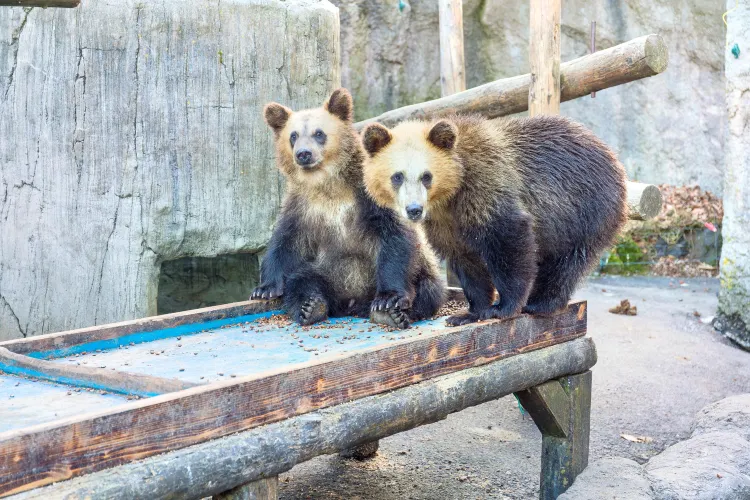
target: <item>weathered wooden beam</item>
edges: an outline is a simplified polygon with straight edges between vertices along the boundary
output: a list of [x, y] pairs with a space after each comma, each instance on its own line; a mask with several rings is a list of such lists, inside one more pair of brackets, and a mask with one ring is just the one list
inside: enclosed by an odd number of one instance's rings
[[265, 479], [259, 479], [250, 483], [238, 486], [228, 491], [213, 496], [213, 500], [278, 500], [278, 476]]
[[654, 185], [634, 182], [627, 182], [627, 200], [629, 211], [629, 218], [633, 220], [647, 220], [656, 216], [660, 213], [662, 206], [662, 196], [658, 187]]
[[23, 7], [40, 7], [45, 8], [49, 7], [68, 8], [72, 8], [76, 7], [80, 4], [80, 0], [0, 0], [0, 6]]
[[[561, 101], [568, 101], [601, 90], [661, 73], [666, 69], [668, 60], [667, 47], [661, 36], [653, 34], [634, 39], [616, 46], [587, 55], [561, 65]], [[446, 116], [456, 113], [478, 113], [490, 118], [494, 118], [528, 110], [528, 94], [532, 75], [525, 75], [495, 81], [449, 96], [392, 110], [375, 117], [356, 123], [355, 127], [360, 130], [369, 123], [378, 122], [389, 127], [407, 119], [427, 119]]]
[[247, 483], [288, 471], [295, 465], [323, 454], [328, 454], [444, 419], [452, 413], [544, 383], [548, 380], [586, 371], [596, 363], [596, 350], [591, 338], [580, 338], [572, 341], [476, 367], [378, 395], [364, 398], [175, 451], [94, 473], [18, 495], [18, 500], [61, 498], [129, 498], [168, 499], [177, 498], [196, 499], [217, 494]]
[[[349, 352], [338, 358], [298, 364], [288, 368], [192, 388], [127, 404], [102, 412], [0, 434], [0, 494], [14, 492], [123, 464], [132, 460], [170, 451], [355, 399], [395, 389], [449, 373], [567, 341], [586, 334], [586, 302], [571, 302], [563, 311], [549, 317], [532, 317], [527, 315], [444, 329], [372, 348]], [[103, 457], [92, 461], [92, 456]]]
[[529, 43], [530, 83], [528, 95], [528, 108], [530, 117], [540, 114], [559, 114], [560, 104], [560, 36], [561, 0], [530, 0], [530, 30]]
[[148, 397], [178, 391], [197, 386], [197, 384], [176, 379], [168, 379], [154, 376], [123, 372], [109, 369], [63, 364], [37, 359], [14, 353], [0, 346], [0, 372], [2, 372], [79, 387], [83, 387], [111, 392]]

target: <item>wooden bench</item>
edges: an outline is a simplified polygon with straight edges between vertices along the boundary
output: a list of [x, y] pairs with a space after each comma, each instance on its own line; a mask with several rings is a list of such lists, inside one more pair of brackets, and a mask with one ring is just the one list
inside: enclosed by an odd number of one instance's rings
[[[521, 317], [450, 328], [440, 319], [423, 322], [406, 331], [389, 331], [360, 319], [338, 319], [316, 328], [302, 328], [274, 316], [275, 303], [253, 301], [0, 343], [0, 398], [12, 403], [0, 410], [0, 497], [17, 493], [17, 498], [101, 497], [144, 498], [276, 498], [276, 476], [315, 456], [344, 451], [414, 427], [442, 420], [450, 414], [515, 392], [543, 433], [541, 498], [556, 498], [587, 464], [591, 369], [597, 358], [594, 344], [586, 335], [586, 302], [572, 302], [565, 311], [548, 318]], [[452, 298], [462, 298], [460, 290], [452, 289]]]

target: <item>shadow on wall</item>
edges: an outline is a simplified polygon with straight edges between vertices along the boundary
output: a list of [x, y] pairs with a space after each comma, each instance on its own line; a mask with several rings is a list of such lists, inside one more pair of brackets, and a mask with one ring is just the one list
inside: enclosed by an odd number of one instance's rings
[[199, 257], [187, 257], [163, 262], [160, 271], [157, 301], [157, 314], [165, 314], [247, 300], [259, 279], [259, 254], [240, 253], [221, 255], [211, 258]]

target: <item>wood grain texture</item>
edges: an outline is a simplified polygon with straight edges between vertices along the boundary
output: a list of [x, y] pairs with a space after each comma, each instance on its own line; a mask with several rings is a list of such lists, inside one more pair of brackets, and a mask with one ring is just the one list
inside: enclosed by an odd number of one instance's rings
[[0, 6], [27, 7], [40, 7], [45, 8], [49, 7], [68, 8], [72, 8], [76, 7], [80, 4], [80, 0], [0, 0]]
[[206, 308], [115, 323], [15, 340], [1, 342], [0, 346], [18, 354], [24, 354], [64, 349], [73, 346], [99, 340], [116, 339], [134, 333], [150, 332], [185, 325], [199, 324], [211, 321], [270, 311], [281, 308], [281, 300], [267, 301], [256, 300], [210, 307]]
[[466, 83], [464, 51], [462, 0], [438, 0], [439, 12], [440, 50], [441, 94], [445, 96], [466, 90]]
[[657, 216], [660, 212], [662, 207], [662, 196], [658, 187], [654, 185], [634, 182], [627, 182], [627, 201], [629, 212], [629, 218], [633, 220], [647, 220]]
[[596, 351], [592, 338], [579, 339], [450, 374], [385, 393], [360, 399], [168, 453], [155, 456], [20, 494], [19, 500], [47, 500], [55, 498], [146, 498], [153, 500], [181, 498], [197, 499], [223, 492], [242, 484], [288, 471], [295, 465], [324, 454], [331, 454], [357, 445], [445, 419], [449, 414], [511, 394], [563, 376], [584, 372], [596, 364]]
[[61, 364], [37, 359], [14, 353], [0, 346], [0, 372], [18, 375], [70, 385], [129, 395], [149, 397], [182, 390], [199, 385], [191, 382], [132, 373], [126, 373], [110, 369]]
[[306, 363], [293, 368], [190, 389], [124, 405], [117, 410], [94, 415], [85, 415], [66, 421], [0, 434], [0, 494], [13, 493], [162, 453], [355, 399], [396, 389], [428, 379], [563, 342], [586, 335], [586, 302], [571, 302], [566, 309], [551, 317], [537, 318], [524, 315], [506, 320], [472, 324], [397, 342], [373, 349], [351, 352], [337, 360]]
[[[664, 71], [667, 65], [667, 47], [661, 36], [652, 34], [561, 64], [561, 101], [567, 101], [611, 87], [658, 74]], [[369, 123], [378, 122], [389, 127], [407, 119], [427, 119], [446, 116], [456, 113], [478, 113], [490, 118], [494, 118], [528, 110], [528, 94], [531, 82], [530, 73], [519, 76], [494, 81], [447, 97], [395, 109], [355, 124], [356, 129], [360, 130]]]
[[530, 117], [541, 114], [559, 114], [560, 106], [560, 50], [561, 34], [560, 29], [561, 7], [561, 0], [530, 0], [529, 62], [531, 80], [528, 97], [528, 108]]

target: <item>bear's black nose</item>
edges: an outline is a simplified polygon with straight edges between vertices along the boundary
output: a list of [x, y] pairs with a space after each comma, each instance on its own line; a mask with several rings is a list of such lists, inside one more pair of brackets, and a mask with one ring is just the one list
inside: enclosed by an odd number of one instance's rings
[[300, 165], [305, 166], [311, 164], [313, 156], [311, 150], [300, 149], [302, 150], [297, 151], [296, 155], [297, 163]]
[[420, 219], [423, 213], [423, 206], [415, 204], [411, 204], [406, 207], [407, 216], [411, 221], [416, 221]]

